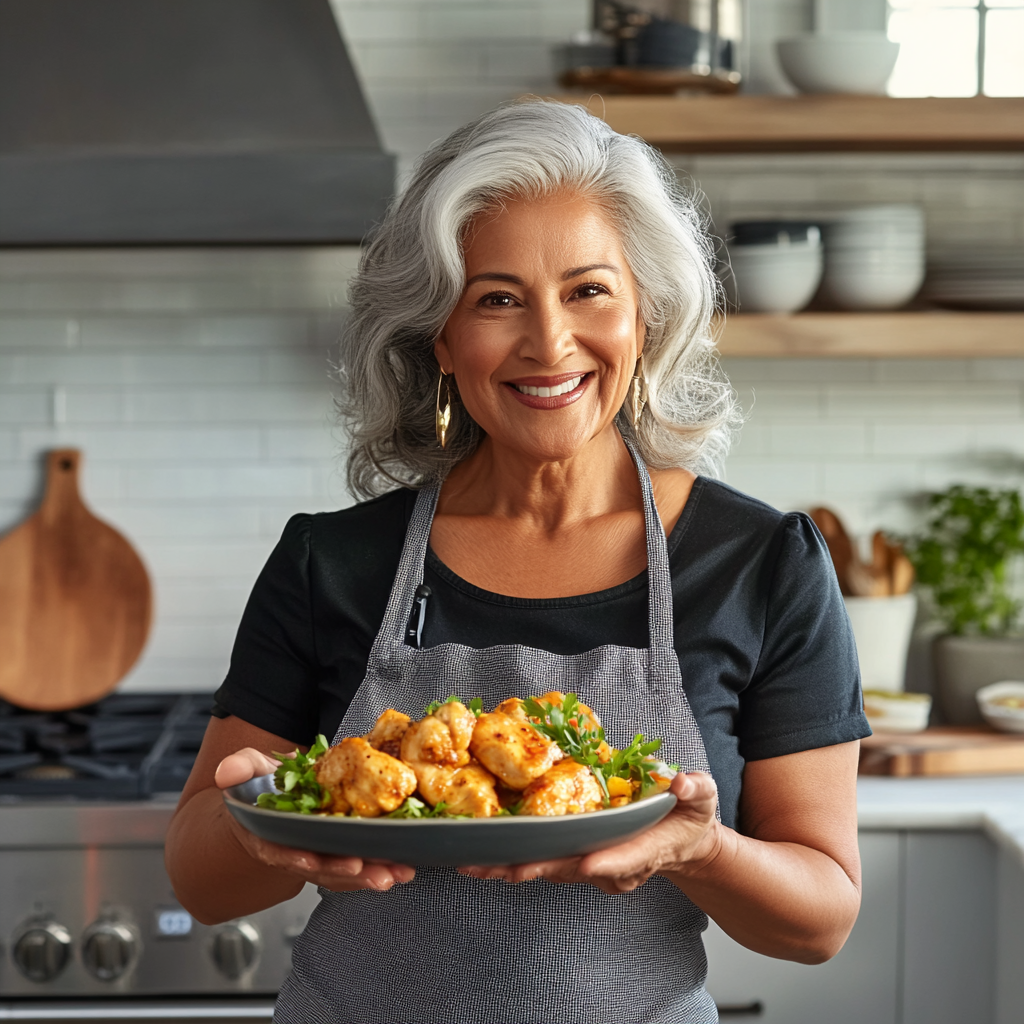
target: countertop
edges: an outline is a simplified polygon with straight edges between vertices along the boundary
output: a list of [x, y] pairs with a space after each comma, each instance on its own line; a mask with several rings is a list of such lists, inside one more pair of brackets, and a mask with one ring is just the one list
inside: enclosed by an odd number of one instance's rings
[[858, 821], [861, 830], [942, 830], [979, 829], [1014, 855], [1024, 868], [1024, 776], [1001, 776], [937, 778], [894, 778], [863, 776], [858, 779]]

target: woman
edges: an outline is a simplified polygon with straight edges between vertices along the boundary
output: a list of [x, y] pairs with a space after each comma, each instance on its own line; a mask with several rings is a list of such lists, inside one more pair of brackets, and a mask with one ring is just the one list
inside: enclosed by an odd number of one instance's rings
[[[366, 250], [357, 276], [342, 357], [351, 487], [371, 500], [338, 513], [294, 517], [256, 585], [207, 736], [168, 837], [167, 862], [180, 900], [201, 921], [212, 923], [253, 912], [293, 896], [307, 880], [321, 886], [322, 901], [299, 941], [275, 1019], [282, 1024], [330, 1022], [694, 1022], [715, 1020], [700, 935], [709, 915], [743, 945], [770, 955], [814, 964], [832, 956], [846, 939], [860, 904], [855, 808], [857, 740], [868, 733], [861, 709], [855, 651], [827, 552], [806, 516], [780, 513], [709, 478], [725, 453], [734, 415], [732, 393], [715, 369], [709, 329], [717, 291], [698, 217], [658, 155], [577, 108], [531, 100], [490, 113], [433, 147]], [[309, 744], [318, 730], [337, 737], [366, 733], [384, 706], [415, 710], [456, 690], [485, 703], [552, 690], [574, 691], [604, 719], [614, 744], [639, 731], [664, 738], [666, 756], [687, 768], [671, 784], [679, 804], [664, 821], [635, 840], [580, 859], [455, 872], [316, 855], [259, 841], [225, 814], [218, 789], [273, 770], [269, 752]], [[416, 589], [430, 587], [422, 637], [404, 640]]]

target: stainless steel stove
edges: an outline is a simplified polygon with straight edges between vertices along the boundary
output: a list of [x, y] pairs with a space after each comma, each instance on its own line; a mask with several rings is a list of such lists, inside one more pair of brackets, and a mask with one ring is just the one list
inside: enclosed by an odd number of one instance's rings
[[180, 790], [194, 761], [209, 716], [209, 695], [115, 695], [88, 708], [57, 714], [24, 712], [0, 703], [0, 1020], [268, 1020], [273, 999], [289, 968], [291, 946], [318, 899], [310, 885], [295, 900], [249, 917], [210, 928], [198, 923], [178, 904], [163, 866], [163, 840]]

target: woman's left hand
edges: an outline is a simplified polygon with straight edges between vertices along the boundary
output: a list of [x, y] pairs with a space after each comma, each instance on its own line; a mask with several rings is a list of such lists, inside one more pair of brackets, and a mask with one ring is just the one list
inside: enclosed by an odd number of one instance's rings
[[677, 774], [669, 789], [677, 798], [677, 805], [660, 823], [625, 843], [584, 856], [509, 866], [463, 867], [460, 872], [475, 878], [520, 882], [541, 878], [554, 883], [589, 883], [610, 894], [628, 893], [645, 882], [653, 875], [692, 871], [701, 864], [712, 861], [719, 850], [720, 826], [716, 819], [717, 787], [711, 776], [705, 773], [696, 772], [688, 774]]

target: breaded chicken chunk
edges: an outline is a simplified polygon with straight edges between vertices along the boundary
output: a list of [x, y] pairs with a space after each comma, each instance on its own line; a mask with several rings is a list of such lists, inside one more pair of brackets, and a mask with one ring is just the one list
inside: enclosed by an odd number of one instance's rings
[[419, 763], [413, 766], [418, 782], [419, 792], [426, 801], [433, 806], [443, 802], [449, 814], [479, 817], [492, 817], [499, 813], [500, 808], [494, 776], [480, 765], [474, 762], [464, 767], [454, 768]]
[[354, 813], [362, 817], [376, 817], [395, 810], [416, 790], [417, 782], [414, 772], [399, 760], [374, 748], [364, 738], [348, 737], [327, 751], [317, 760], [315, 770], [318, 782], [326, 789], [331, 798], [331, 804], [326, 809], [333, 813]]
[[412, 721], [410, 717], [394, 709], [389, 708], [379, 716], [372, 730], [365, 737], [368, 743], [376, 749], [384, 752], [395, 758], [400, 758], [401, 741]]
[[459, 767], [467, 765], [470, 760], [469, 747], [476, 721], [475, 714], [459, 702], [451, 702], [442, 705], [432, 714], [409, 726], [402, 738], [400, 754], [403, 761], [411, 765], [421, 763]]
[[479, 762], [512, 789], [523, 790], [564, 756], [557, 745], [539, 734], [527, 720], [512, 717], [499, 711], [481, 716], [477, 722], [470, 745], [470, 751]]
[[555, 816], [584, 813], [601, 809], [603, 801], [602, 789], [589, 768], [570, 759], [565, 759], [552, 767], [528, 786], [523, 793], [523, 800], [518, 811], [519, 815]]

